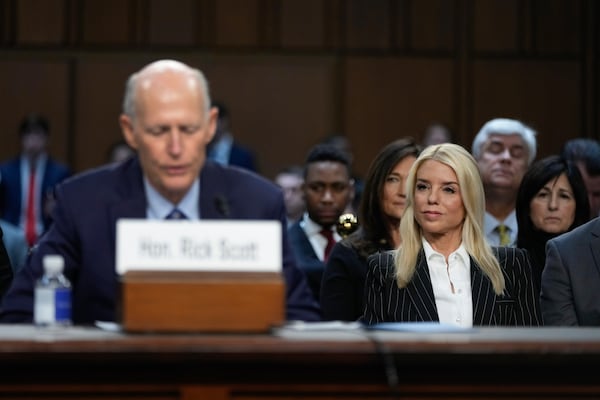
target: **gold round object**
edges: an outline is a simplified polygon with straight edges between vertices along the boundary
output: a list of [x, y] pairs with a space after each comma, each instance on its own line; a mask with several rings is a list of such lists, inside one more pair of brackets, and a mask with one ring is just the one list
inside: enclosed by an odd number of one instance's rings
[[357, 230], [359, 226], [357, 217], [351, 213], [345, 213], [340, 216], [336, 227], [338, 232], [342, 238], [346, 237]]

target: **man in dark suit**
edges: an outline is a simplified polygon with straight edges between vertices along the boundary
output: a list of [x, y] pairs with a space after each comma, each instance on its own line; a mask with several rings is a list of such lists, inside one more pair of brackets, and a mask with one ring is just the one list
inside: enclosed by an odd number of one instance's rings
[[236, 166], [257, 172], [257, 167], [254, 154], [247, 148], [237, 143], [231, 131], [231, 122], [229, 110], [224, 103], [215, 100], [212, 104], [218, 111], [218, 115], [215, 134], [208, 146], [207, 151], [208, 158], [223, 165], [231, 165]]
[[8, 253], [4, 244], [4, 236], [2, 228], [0, 226], [0, 300], [4, 295], [4, 294], [9, 287], [12, 281], [13, 277], [13, 269]]
[[0, 219], [0, 227], [3, 232], [3, 243], [9, 257], [13, 269], [13, 273], [16, 273], [25, 262], [29, 248], [25, 238], [24, 232], [20, 228], [13, 225], [2, 219]]
[[0, 165], [0, 214], [4, 220], [23, 229], [29, 246], [33, 245], [39, 236], [49, 227], [51, 220], [51, 207], [53, 203], [53, 187], [69, 176], [70, 172], [68, 168], [52, 159], [47, 153], [47, 146], [50, 129], [48, 121], [42, 115], [30, 114], [24, 118], [20, 126], [19, 132], [21, 140], [21, 155]]
[[301, 219], [289, 227], [290, 242], [298, 265], [306, 273], [309, 285], [313, 292], [315, 298], [319, 299], [323, 272], [327, 258], [335, 243], [342, 239], [337, 230], [337, 223], [340, 217], [351, 202], [354, 195], [354, 188], [351, 173], [350, 161], [347, 154], [334, 146], [326, 144], [318, 144], [311, 149], [305, 161], [304, 170], [304, 182], [302, 187], [306, 205], [306, 211]]
[[519, 120], [504, 118], [494, 118], [485, 123], [474, 138], [472, 145], [472, 154], [477, 161], [485, 192], [485, 200], [484, 233], [490, 245], [495, 246], [515, 246], [518, 233], [518, 226], [516, 218], [516, 200], [519, 186], [525, 173], [535, 158], [537, 153], [536, 131]]
[[564, 143], [561, 154], [565, 159], [577, 165], [587, 191], [590, 208], [590, 220], [600, 215], [600, 141], [590, 138], [574, 138]]
[[600, 216], [572, 230], [548, 241], [546, 247], [546, 262], [542, 274], [540, 303], [544, 325], [593, 326], [600, 326], [600, 294], [598, 290], [600, 286]]
[[[34, 282], [42, 273], [42, 259], [45, 254], [62, 254], [65, 259], [65, 273], [73, 285], [73, 322], [79, 324], [116, 320], [118, 282], [115, 270], [115, 249], [116, 223], [119, 218], [163, 219], [176, 208], [189, 219], [262, 219], [279, 220], [285, 227], [285, 212], [282, 193], [273, 183], [252, 173], [218, 165], [206, 160], [206, 146], [214, 134], [218, 110], [211, 108], [207, 82], [201, 72], [177, 61], [161, 60], [150, 64], [131, 76], [127, 84], [120, 123], [126, 142], [138, 152], [136, 156], [122, 163], [112, 164], [73, 177], [57, 188], [54, 222], [16, 278], [2, 305], [2, 321], [32, 321], [33, 290]], [[303, 274], [295, 267], [284, 229], [283, 240], [283, 273], [286, 283], [287, 319], [319, 320], [318, 306], [311, 296]]]

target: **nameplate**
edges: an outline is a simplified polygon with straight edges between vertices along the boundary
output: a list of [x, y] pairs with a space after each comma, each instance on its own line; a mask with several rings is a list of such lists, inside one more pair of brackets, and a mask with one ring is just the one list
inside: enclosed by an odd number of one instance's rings
[[123, 219], [117, 221], [116, 254], [116, 272], [121, 275], [128, 271], [136, 270], [153, 271], [151, 270], [215, 271], [280, 272], [282, 267], [281, 226], [280, 221], [234, 220], [202, 220], [198, 221]]

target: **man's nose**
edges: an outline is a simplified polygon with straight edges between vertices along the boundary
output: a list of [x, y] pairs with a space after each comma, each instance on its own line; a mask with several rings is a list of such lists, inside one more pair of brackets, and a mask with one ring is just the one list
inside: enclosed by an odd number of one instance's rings
[[509, 148], [505, 148], [500, 154], [500, 157], [503, 159], [511, 159], [511, 155], [510, 150]]
[[168, 148], [170, 153], [177, 154], [181, 152], [182, 146], [181, 140], [182, 134], [176, 129], [178, 128], [173, 128], [170, 133], [169, 135], [169, 139]]
[[332, 190], [328, 188], [326, 188], [323, 194], [323, 199], [327, 200], [331, 200], [333, 197]]

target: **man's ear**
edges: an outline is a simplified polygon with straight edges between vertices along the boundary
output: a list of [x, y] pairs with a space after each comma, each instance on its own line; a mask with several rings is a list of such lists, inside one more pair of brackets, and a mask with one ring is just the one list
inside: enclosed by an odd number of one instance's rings
[[206, 144], [210, 143], [214, 137], [216, 132], [216, 127], [218, 115], [218, 108], [214, 107], [211, 107], [208, 112], [207, 125], [207, 129]]
[[122, 132], [124, 139], [131, 148], [137, 150], [137, 144], [135, 140], [134, 134], [133, 123], [130, 117], [122, 113], [119, 118], [119, 122]]

